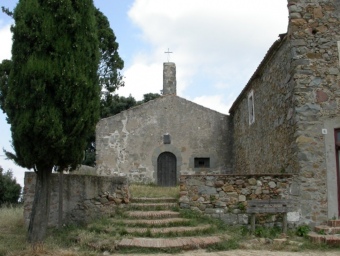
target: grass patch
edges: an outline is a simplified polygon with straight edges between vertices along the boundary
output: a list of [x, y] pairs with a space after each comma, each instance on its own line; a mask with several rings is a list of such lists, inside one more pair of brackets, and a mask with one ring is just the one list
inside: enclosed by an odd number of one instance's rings
[[239, 241], [235, 239], [231, 238], [232, 239], [227, 239], [222, 241], [219, 243], [213, 245], [209, 245], [207, 248], [208, 253], [209, 252], [218, 251], [226, 251], [239, 249], [240, 245], [239, 246]]
[[162, 187], [152, 184], [147, 185], [139, 184], [130, 184], [129, 188], [132, 198], [146, 197], [157, 198], [163, 198], [168, 197], [179, 198], [179, 186], [173, 187]]
[[0, 208], [0, 255], [6, 255], [11, 252], [15, 250], [24, 250], [27, 246], [25, 234], [26, 234], [26, 229], [24, 224], [23, 215], [23, 207], [14, 207], [8, 206], [10, 207], [4, 207]]

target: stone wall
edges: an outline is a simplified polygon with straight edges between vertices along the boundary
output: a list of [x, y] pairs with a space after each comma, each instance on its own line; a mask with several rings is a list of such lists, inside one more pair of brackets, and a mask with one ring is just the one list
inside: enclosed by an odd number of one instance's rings
[[[157, 157], [164, 152], [172, 152], [177, 158], [177, 180], [181, 174], [212, 173], [224, 173], [230, 170], [230, 161], [231, 155], [229, 123], [228, 116], [209, 109], [174, 95], [166, 95], [157, 99], [122, 112], [114, 116], [100, 120], [96, 130], [96, 137], [97, 155], [96, 159], [98, 174], [103, 175], [126, 175], [131, 182], [140, 182], [145, 183], [157, 181]], [[194, 158], [210, 158], [210, 168], [194, 168]], [[165, 144], [163, 135], [170, 135], [170, 142]]]
[[[289, 18], [288, 33], [280, 35], [279, 41], [275, 42], [254, 74], [230, 110], [233, 126], [233, 166], [236, 173], [298, 173], [299, 195], [299, 209], [304, 222], [314, 224], [321, 223], [331, 218], [339, 216], [339, 173], [336, 161], [336, 154], [334, 130], [340, 128], [340, 86], [339, 79], [340, 5], [339, 0], [288, 0]], [[253, 93], [255, 123], [249, 123], [249, 102], [248, 97]]]
[[[294, 89], [294, 83], [292, 78], [289, 73], [291, 69], [291, 56], [289, 43], [284, 37], [276, 42], [268, 52], [265, 58], [238, 98], [233, 105], [230, 111], [233, 122], [233, 152], [234, 154], [233, 165], [235, 173], [295, 173], [299, 170], [296, 156], [295, 137], [295, 119], [293, 99]], [[254, 108], [254, 114], [255, 120], [251, 125], [249, 122], [249, 110], [248, 95], [253, 92]]]
[[[294, 176], [290, 175], [275, 175], [270, 174], [266, 175], [187, 175], [181, 176], [180, 185], [180, 207], [185, 209], [189, 208], [210, 216], [221, 219], [228, 224], [236, 224], [247, 225], [250, 219], [246, 211], [248, 200], [257, 199], [290, 199], [296, 202], [295, 192], [294, 190], [298, 189]], [[261, 214], [261, 218], [257, 219], [262, 223], [269, 225], [281, 225], [280, 215], [266, 214]], [[288, 221], [292, 226], [300, 222], [300, 212], [293, 211], [288, 214]]]
[[[63, 199], [63, 224], [76, 223], [85, 223], [95, 218], [104, 216], [113, 215], [116, 207], [125, 204], [129, 202], [129, 194], [128, 183], [125, 177], [102, 177], [90, 175], [82, 175], [64, 174], [63, 177], [64, 182]], [[32, 205], [34, 197], [36, 174], [31, 172], [25, 172], [24, 201], [24, 215], [25, 223], [28, 225]], [[56, 226], [58, 223], [59, 190], [59, 179], [58, 174], [52, 174], [52, 182], [51, 186], [52, 190], [51, 199], [51, 204], [49, 220], [49, 226]]]
[[290, 20], [288, 34], [290, 39], [292, 58], [296, 64], [291, 74], [295, 89], [294, 94], [295, 101], [296, 139], [300, 173], [301, 195], [301, 209], [308, 222], [318, 222], [339, 216], [338, 203], [339, 192], [337, 185], [336, 157], [334, 135], [334, 128], [340, 128], [340, 117], [339, 49], [338, 45], [340, 38], [340, 6], [338, 0], [324, 0], [320, 1], [300, 0], [298, 1], [288, 1], [289, 13]]

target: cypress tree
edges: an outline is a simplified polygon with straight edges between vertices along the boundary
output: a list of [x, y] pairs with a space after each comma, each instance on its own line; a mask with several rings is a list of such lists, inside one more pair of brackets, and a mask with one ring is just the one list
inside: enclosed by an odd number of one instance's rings
[[50, 196], [50, 179], [53, 168], [63, 169], [67, 167], [75, 168], [82, 158], [87, 139], [94, 131], [99, 114], [100, 87], [98, 83], [99, 46], [95, 10], [92, 0], [20, 0], [14, 11], [15, 24], [12, 28], [13, 35], [12, 58], [12, 63], [4, 105], [11, 128], [14, 153], [6, 152], [7, 156], [11, 158], [22, 167], [33, 168], [37, 175], [35, 195], [28, 232], [28, 240], [33, 243], [42, 242], [45, 236], [48, 221]]

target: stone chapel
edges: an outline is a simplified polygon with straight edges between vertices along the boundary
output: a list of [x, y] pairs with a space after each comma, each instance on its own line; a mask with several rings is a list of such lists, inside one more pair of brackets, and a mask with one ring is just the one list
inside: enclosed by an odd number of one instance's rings
[[100, 121], [97, 127], [97, 172], [101, 175], [127, 175], [131, 181], [156, 183], [165, 186], [170, 186], [176, 184], [181, 174], [225, 173], [242, 174], [283, 174], [288, 173], [294, 175], [294, 183], [290, 190], [291, 195], [296, 199], [297, 211], [302, 220], [319, 222], [328, 218], [338, 217], [340, 212], [340, 79], [339, 62], [340, 50], [340, 0], [288, 0], [289, 21], [287, 34], [280, 34], [279, 38], [271, 47], [253, 75], [233, 104], [228, 115], [221, 114], [176, 96], [176, 71], [174, 63], [164, 63], [163, 96], [157, 99]]
[[[176, 68], [174, 63], [164, 63], [163, 76], [163, 96], [110, 117], [100, 120], [96, 128], [97, 175], [67, 175], [63, 193], [65, 215], [79, 220], [87, 220], [89, 216], [101, 216], [102, 212], [112, 213], [107, 196], [120, 196], [120, 202], [125, 198], [129, 203], [128, 182], [154, 183], [163, 186], [173, 186], [181, 182], [180, 205], [190, 208], [198, 209], [204, 213], [219, 217], [231, 224], [248, 224], [248, 216], [237, 207], [241, 205], [246, 208], [247, 200], [281, 198], [293, 200], [293, 210], [287, 214], [288, 222], [298, 225], [304, 223], [315, 225], [340, 216], [340, 0], [288, 0], [289, 20], [287, 33], [279, 35], [246, 85], [229, 110], [229, 115], [225, 115], [191, 102], [176, 95]], [[29, 216], [34, 195], [34, 173], [25, 173], [25, 217]], [[51, 213], [51, 222], [57, 223], [58, 215], [55, 208], [58, 197], [54, 195]], [[53, 193], [58, 195], [59, 187], [58, 176], [54, 175]]]
[[225, 115], [184, 99], [176, 95], [176, 67], [174, 63], [163, 63], [163, 96], [156, 99], [122, 112], [116, 115], [103, 119], [98, 123], [96, 139], [97, 149], [97, 172], [101, 175], [126, 175], [131, 182], [154, 183], [163, 186], [173, 186], [177, 184], [181, 174], [212, 173], [225, 173], [229, 171], [231, 166], [230, 139], [229, 117]]

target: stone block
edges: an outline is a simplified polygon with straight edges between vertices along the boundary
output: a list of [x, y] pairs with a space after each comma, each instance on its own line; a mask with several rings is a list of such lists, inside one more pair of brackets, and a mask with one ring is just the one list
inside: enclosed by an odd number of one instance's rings
[[224, 192], [230, 192], [235, 191], [234, 186], [232, 185], [227, 184], [223, 186], [222, 189]]
[[236, 180], [235, 184], [237, 185], [241, 185], [245, 183], [245, 181], [241, 179], [237, 180]]
[[189, 203], [190, 201], [188, 197], [189, 196], [183, 196], [179, 198], [179, 202], [182, 203]]
[[241, 202], [245, 202], [246, 201], [246, 197], [243, 195], [239, 195], [238, 201], [239, 200]]
[[186, 203], [180, 203], [180, 208], [185, 209], [190, 209], [190, 205]]
[[206, 181], [205, 185], [211, 187], [215, 187], [215, 185], [214, 181]]
[[237, 214], [228, 213], [226, 214], [221, 214], [221, 217], [220, 215], [221, 220], [228, 224], [234, 225], [238, 223], [238, 219]]
[[248, 178], [248, 183], [251, 185], [256, 185], [257, 184], [257, 180], [254, 178], [250, 178], [249, 180]]
[[228, 205], [226, 203], [221, 201], [217, 201], [215, 204], [216, 207], [225, 207]]
[[198, 189], [198, 194], [201, 195], [212, 195], [217, 194], [216, 188], [214, 187], [203, 186], [199, 186]]
[[251, 194], [251, 192], [249, 188], [245, 188], [241, 189], [241, 194], [243, 195], [247, 195]]
[[263, 188], [260, 187], [256, 188], [255, 193], [257, 195], [263, 194], [262, 193], [262, 189]]
[[277, 186], [275, 182], [271, 181], [268, 183], [268, 184], [271, 189], [272, 187], [272, 189], [276, 187]]
[[224, 182], [220, 180], [219, 180], [215, 182], [215, 187], [220, 188], [224, 186]]
[[287, 221], [290, 222], [298, 222], [300, 219], [300, 213], [298, 212], [288, 212], [287, 215]]
[[246, 214], [238, 214], [238, 223], [242, 225], [247, 225], [248, 223], [249, 216]]

